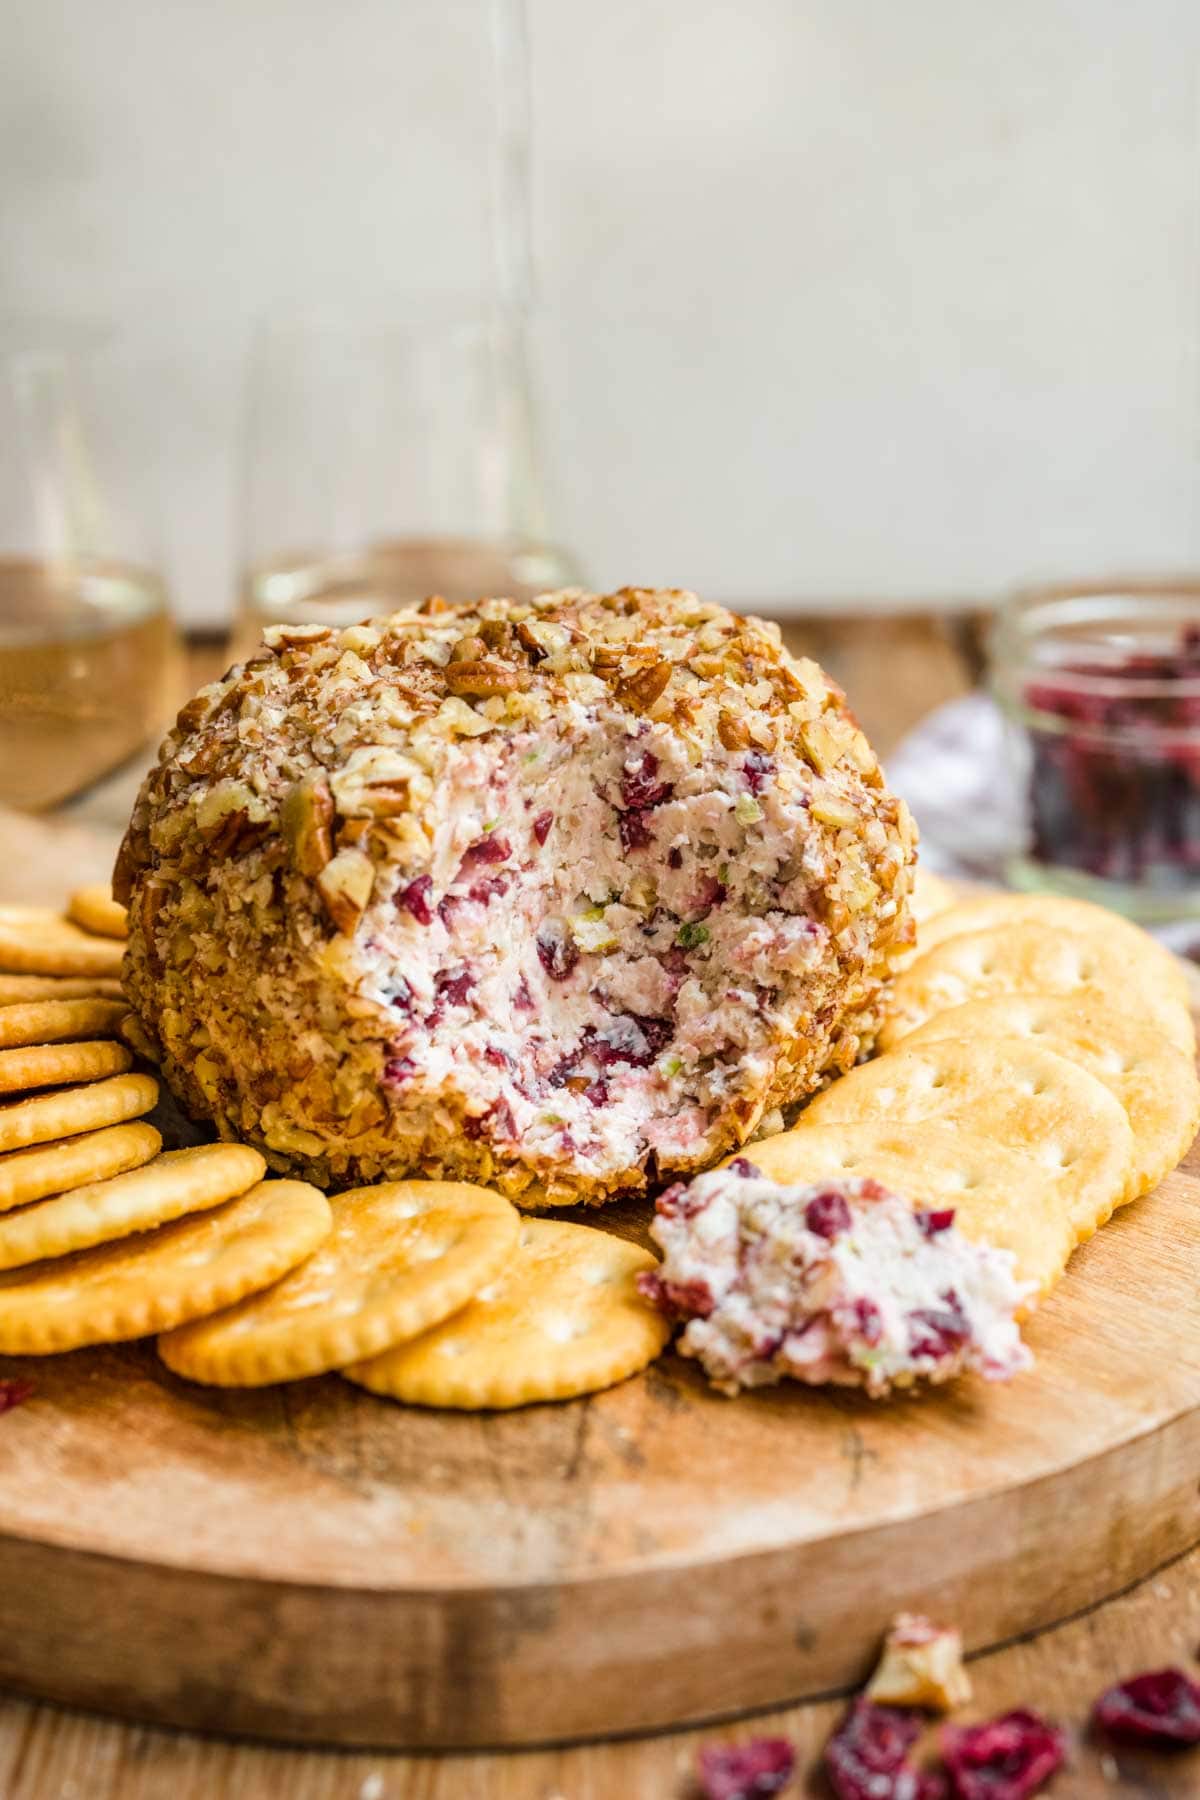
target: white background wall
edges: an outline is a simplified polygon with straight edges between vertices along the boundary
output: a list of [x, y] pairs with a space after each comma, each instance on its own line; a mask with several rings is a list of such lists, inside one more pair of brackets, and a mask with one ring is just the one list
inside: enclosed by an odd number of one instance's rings
[[[1128, 563], [1180, 564], [1196, 557], [1200, 6], [1186, 0], [773, 0], [530, 0], [537, 132], [535, 186], [541, 304], [539, 379], [558, 527], [596, 582], [671, 581], [751, 602], [972, 597], [1021, 576]], [[486, 0], [7, 0], [0, 7], [0, 315], [112, 314], [152, 348], [160, 374], [146, 402], [165, 494], [166, 551], [182, 607], [193, 619], [227, 612], [236, 560], [235, 445], [242, 355], [254, 316], [317, 295], [451, 290], [486, 283]]]

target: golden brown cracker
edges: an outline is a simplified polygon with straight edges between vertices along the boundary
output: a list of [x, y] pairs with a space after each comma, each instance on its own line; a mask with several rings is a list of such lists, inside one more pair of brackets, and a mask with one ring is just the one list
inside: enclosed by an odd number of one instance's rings
[[0, 1155], [0, 1213], [116, 1175], [150, 1161], [161, 1149], [162, 1140], [159, 1131], [140, 1120]]
[[1067, 896], [994, 892], [963, 899], [926, 922], [919, 940], [922, 951], [953, 938], [984, 930], [1030, 926], [1063, 932], [1085, 944], [1101, 940], [1122, 951], [1131, 970], [1137, 970], [1140, 981], [1149, 979], [1156, 992], [1168, 994], [1186, 1011], [1190, 1011], [1190, 992], [1182, 963], [1152, 937], [1128, 919], [1109, 909]]
[[1135, 1141], [1134, 1189], [1138, 1195], [1148, 1192], [1181, 1161], [1200, 1128], [1200, 1083], [1193, 1060], [1174, 1047], [1160, 1032], [1113, 1010], [1081, 1007], [1074, 998], [1051, 995], [1010, 995], [972, 1002], [937, 1015], [903, 1041], [907, 1049], [943, 1039], [1004, 1038], [1033, 1041], [1079, 1065], [1104, 1084], [1125, 1108]]
[[910, 909], [918, 927], [918, 943], [922, 940], [926, 926], [933, 919], [957, 904], [958, 896], [951, 884], [919, 862], [914, 872], [913, 888], [910, 897]]
[[329, 1231], [329, 1206], [321, 1191], [299, 1181], [265, 1181], [216, 1209], [177, 1221], [135, 1238], [82, 1251], [47, 1264], [0, 1274], [0, 1355], [57, 1353], [90, 1344], [124, 1341], [164, 1331], [231, 1306], [246, 1295], [274, 1283], [315, 1250]]
[[128, 1073], [78, 1088], [69, 1088], [0, 1103], [0, 1152], [19, 1149], [117, 1124], [149, 1112], [158, 1101], [158, 1082], [149, 1076]]
[[120, 980], [101, 976], [62, 977], [33, 974], [12, 974], [0, 972], [0, 1006], [44, 1000], [60, 1001], [93, 997], [114, 1000], [123, 999]]
[[575, 1396], [609, 1387], [642, 1369], [662, 1351], [671, 1328], [637, 1292], [636, 1275], [655, 1266], [655, 1258], [642, 1248], [596, 1229], [562, 1221], [528, 1217], [521, 1221], [519, 1248], [504, 1268], [462, 1309], [423, 1334], [343, 1371], [349, 1379], [373, 1392], [417, 1405], [475, 1409], [499, 1409]]
[[1161, 978], [1161, 965], [1155, 958], [1140, 958], [1111, 937], [1086, 937], [1028, 922], [991, 928], [949, 938], [922, 952], [895, 980], [892, 992], [892, 1010], [880, 1034], [880, 1047], [890, 1050], [934, 1015], [972, 1000], [1013, 993], [1071, 995], [1083, 1007], [1115, 1007], [1160, 1030], [1185, 1054], [1194, 1054], [1194, 1033], [1190, 1012], [1179, 1002], [1176, 984]]
[[0, 1271], [57, 1257], [147, 1231], [185, 1215], [223, 1204], [261, 1180], [267, 1167], [261, 1154], [246, 1145], [219, 1143], [169, 1151], [141, 1167], [60, 1194], [0, 1218]]
[[48, 975], [119, 977], [124, 950], [122, 942], [89, 934], [71, 921], [46, 908], [1, 905], [0, 910], [0, 969], [14, 974], [37, 973]]
[[113, 899], [110, 884], [89, 884], [74, 891], [70, 897], [67, 908], [67, 917], [89, 933], [121, 939], [128, 936], [128, 917], [126, 908]]
[[222, 1386], [256, 1386], [308, 1376], [355, 1363], [430, 1327], [461, 1307], [502, 1269], [516, 1247], [520, 1217], [498, 1193], [467, 1184], [429, 1181], [403, 1181], [350, 1190], [332, 1198], [333, 1231], [317, 1255], [269, 1294], [161, 1340], [160, 1353], [170, 1369], [191, 1379]]
[[121, 1001], [92, 997], [35, 1000], [12, 1004], [0, 1004], [0, 1048], [37, 1045], [113, 1035], [129, 1008]]
[[60, 1087], [68, 1083], [87, 1083], [123, 1073], [132, 1066], [133, 1054], [124, 1044], [103, 1040], [92, 1042], [68, 1042], [37, 1046], [23, 1046], [0, 1050], [0, 1094], [22, 1093], [41, 1088]]

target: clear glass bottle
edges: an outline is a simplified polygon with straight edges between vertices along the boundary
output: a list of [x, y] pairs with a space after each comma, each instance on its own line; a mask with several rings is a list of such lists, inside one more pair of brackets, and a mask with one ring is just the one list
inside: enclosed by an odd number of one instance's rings
[[32, 334], [29, 342], [0, 349], [0, 804], [29, 812], [47, 811], [112, 788], [114, 817], [125, 815], [138, 778], [182, 696], [179, 645], [136, 481], [137, 469], [125, 427], [135, 366], [94, 338], [65, 345], [49, 334]]

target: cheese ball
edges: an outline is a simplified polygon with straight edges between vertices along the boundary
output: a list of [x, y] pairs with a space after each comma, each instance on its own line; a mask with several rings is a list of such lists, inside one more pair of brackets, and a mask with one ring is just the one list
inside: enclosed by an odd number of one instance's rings
[[676, 591], [627, 590], [597, 597], [573, 591], [450, 607], [444, 601], [349, 628], [273, 627], [260, 650], [186, 705], [142, 788], [117, 863], [113, 891], [131, 909], [124, 986], [170, 1086], [188, 1113], [260, 1148], [275, 1167], [330, 1187], [417, 1175], [490, 1183], [526, 1207], [600, 1202], [703, 1169], [865, 1053], [879, 1028], [888, 975], [910, 946], [914, 827], [837, 689], [814, 663], [785, 653], [777, 628]]

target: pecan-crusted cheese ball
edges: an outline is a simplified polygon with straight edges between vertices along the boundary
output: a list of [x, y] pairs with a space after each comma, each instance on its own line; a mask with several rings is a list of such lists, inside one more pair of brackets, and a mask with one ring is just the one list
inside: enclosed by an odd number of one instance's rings
[[889, 969], [909, 943], [914, 828], [837, 690], [812, 661], [789, 658], [774, 627], [678, 592], [628, 590], [600, 597], [571, 592], [453, 607], [441, 602], [348, 629], [273, 628], [263, 649], [185, 706], [140, 794], [117, 865], [114, 890], [131, 907], [125, 985], [170, 1084], [188, 1111], [322, 1185], [422, 1174], [490, 1182], [526, 1206], [600, 1200], [704, 1167], [751, 1136], [766, 1112], [799, 1099], [854, 1062], [876, 1033]]

